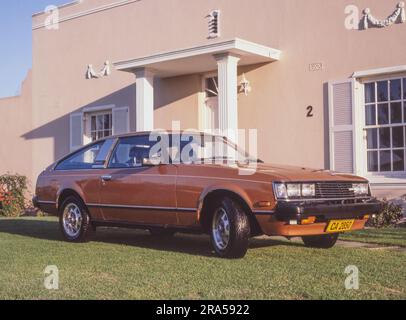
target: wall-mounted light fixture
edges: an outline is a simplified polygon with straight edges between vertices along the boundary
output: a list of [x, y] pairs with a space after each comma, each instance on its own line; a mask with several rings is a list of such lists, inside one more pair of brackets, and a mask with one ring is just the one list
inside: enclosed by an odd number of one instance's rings
[[245, 94], [245, 96], [249, 96], [247, 95], [252, 91], [252, 87], [251, 86], [250, 81], [247, 80], [245, 74], [243, 74], [242, 79], [240, 83], [240, 92]]

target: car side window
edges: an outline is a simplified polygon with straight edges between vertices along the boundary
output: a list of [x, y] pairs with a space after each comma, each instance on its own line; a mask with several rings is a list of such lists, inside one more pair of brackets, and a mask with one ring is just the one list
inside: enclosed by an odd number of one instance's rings
[[148, 136], [137, 136], [131, 137], [121, 138], [114, 151], [109, 164], [109, 168], [138, 168], [143, 166], [143, 159], [149, 158], [153, 155], [150, 154], [151, 149], [156, 143], [156, 141], [150, 141]]
[[96, 160], [105, 142], [103, 141], [98, 143], [90, 145], [90, 146], [81, 150], [62, 161], [58, 164], [55, 170], [79, 170], [92, 169], [95, 164], [97, 164]]

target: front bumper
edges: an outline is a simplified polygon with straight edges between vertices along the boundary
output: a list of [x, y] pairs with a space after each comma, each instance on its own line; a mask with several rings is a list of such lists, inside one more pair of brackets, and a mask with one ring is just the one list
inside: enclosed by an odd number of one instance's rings
[[[382, 206], [381, 202], [374, 199], [370, 199], [360, 203], [347, 203], [343, 204], [308, 202], [279, 202], [276, 207], [274, 212], [269, 215], [256, 215], [257, 221], [264, 234], [271, 236], [275, 236], [296, 237], [327, 234], [326, 230], [330, 220], [354, 219], [355, 221], [351, 230], [362, 230], [369, 219], [365, 216], [380, 213]], [[301, 224], [302, 220], [310, 217], [316, 217], [315, 223], [309, 224]]]
[[316, 216], [317, 221], [321, 222], [335, 219], [362, 218], [366, 215], [370, 215], [379, 213], [382, 207], [382, 203], [375, 199], [371, 199], [364, 202], [358, 203], [343, 204], [309, 203], [285, 202], [278, 203], [275, 212], [276, 219], [279, 221], [283, 221], [287, 222], [293, 220], [300, 220], [305, 219], [311, 216]]

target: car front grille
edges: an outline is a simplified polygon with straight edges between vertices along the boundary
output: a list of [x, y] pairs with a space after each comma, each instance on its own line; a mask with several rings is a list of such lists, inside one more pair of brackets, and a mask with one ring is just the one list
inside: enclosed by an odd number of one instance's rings
[[316, 183], [316, 199], [352, 199], [357, 197], [352, 189], [352, 183], [340, 182], [323, 182], [319, 183]]

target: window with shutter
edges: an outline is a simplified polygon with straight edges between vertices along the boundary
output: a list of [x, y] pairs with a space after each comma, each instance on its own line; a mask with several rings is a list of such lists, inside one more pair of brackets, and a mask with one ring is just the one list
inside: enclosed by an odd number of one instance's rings
[[330, 134], [330, 169], [340, 172], [349, 173], [355, 173], [355, 152], [354, 147], [355, 143], [354, 120], [354, 83], [352, 79], [339, 82], [334, 82], [329, 84], [329, 112]]
[[363, 125], [366, 132], [366, 166], [368, 174], [379, 173], [405, 173], [406, 167], [406, 78], [400, 78], [381, 79], [377, 81], [370, 81], [364, 82], [364, 102], [363, 106], [365, 114], [365, 122]]

